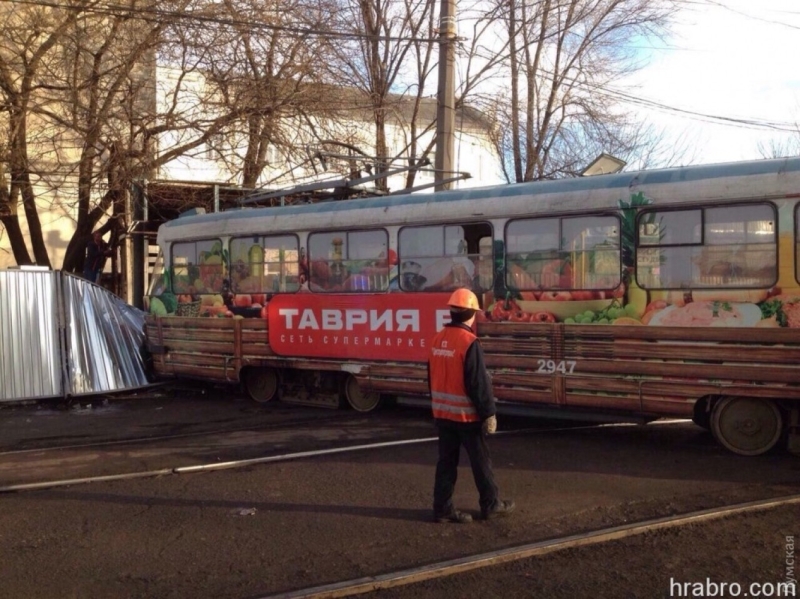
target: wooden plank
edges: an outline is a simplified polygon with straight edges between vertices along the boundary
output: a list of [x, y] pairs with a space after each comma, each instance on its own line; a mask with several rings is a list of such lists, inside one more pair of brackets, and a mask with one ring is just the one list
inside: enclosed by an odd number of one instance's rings
[[245, 344], [242, 350], [243, 351], [242, 358], [255, 357], [268, 357], [277, 356], [269, 345]]
[[175, 351], [201, 353], [209, 353], [233, 355], [234, 349], [232, 340], [224, 343], [219, 343], [199, 341], [186, 341], [170, 340], [165, 345], [168, 351]]
[[621, 396], [590, 394], [568, 393], [566, 399], [566, 405], [572, 407], [584, 407], [617, 410], [634, 411], [638, 412], [641, 408], [641, 403], [638, 394], [631, 396]]
[[176, 342], [192, 342], [196, 341], [201, 342], [227, 342], [234, 343], [233, 331], [229, 330], [187, 329], [165, 329], [163, 334], [164, 344], [168, 346], [172, 345]]
[[253, 330], [242, 327], [242, 342], [246, 344], [257, 343], [269, 344], [267, 332], [263, 330]]
[[552, 392], [553, 386], [553, 377], [548, 375], [524, 372], [512, 372], [503, 371], [499, 372], [491, 372], [493, 384], [500, 385], [526, 387], [530, 387], [542, 390], [547, 390]]
[[627, 358], [727, 361], [737, 361], [755, 363], [785, 363], [789, 364], [800, 363], [800, 347], [773, 347], [756, 344], [743, 346], [739, 345], [695, 343], [653, 342], [634, 340], [616, 340], [610, 344], [604, 341], [582, 341], [581, 343], [569, 344], [565, 347], [565, 357], [569, 359], [575, 357], [604, 357]]
[[199, 329], [222, 329], [233, 330], [235, 320], [231, 318], [203, 317], [186, 317], [168, 316], [166, 317], [158, 317], [157, 320], [158, 325], [165, 329], [175, 328], [180, 329], [184, 328]]
[[671, 363], [655, 361], [623, 360], [578, 360], [574, 371], [579, 374], [599, 373], [604, 374], [634, 375], [647, 375], [706, 381], [713, 380], [742, 382], [769, 382], [792, 383], [800, 380], [800, 367], [749, 365], [730, 365], [686, 363]]
[[663, 340], [683, 341], [691, 343], [701, 337], [705, 342], [719, 342], [800, 345], [800, 338], [796, 330], [784, 328], [728, 327], [671, 327], [639, 326], [552, 324], [503, 323], [480, 323], [477, 330], [483, 343], [484, 338], [503, 337], [512, 337], [549, 339], [563, 334], [565, 344], [577, 340], [604, 339], [610, 341], [617, 339], [632, 339], [656, 341]]
[[709, 395], [733, 395], [757, 398], [765, 398], [795, 400], [800, 400], [800, 386], [794, 386], [790, 387], [783, 384], [748, 384], [702, 384], [675, 380], [677, 381], [644, 381], [641, 386], [643, 395], [658, 396], [664, 395], [681, 396], [700, 398]]
[[[418, 395], [427, 395], [429, 391], [427, 383], [408, 381], [401, 381], [386, 379], [380, 379], [368, 378], [365, 384], [365, 388], [375, 391], [396, 394], [408, 393]], [[363, 380], [359, 376], [359, 381]]]
[[177, 376], [184, 376], [204, 380], [208, 380], [224, 382], [237, 382], [232, 373], [223, 369], [207, 367], [201, 367], [177, 364], [173, 365], [173, 373]]
[[427, 379], [427, 368], [402, 365], [369, 364], [369, 372], [370, 376], [380, 377], [407, 378]]
[[583, 391], [595, 391], [613, 393], [639, 394], [640, 390], [640, 379], [624, 379], [617, 377], [601, 377], [597, 376], [587, 377], [563, 376], [562, 378], [565, 382], [565, 392], [572, 393]]
[[553, 353], [552, 343], [548, 340], [530, 340], [506, 338], [481, 338], [481, 346], [485, 352], [500, 353], [523, 353], [543, 356]]
[[544, 404], [550, 404], [555, 405], [556, 403], [552, 392], [531, 389], [513, 388], [499, 386], [494, 389], [496, 397], [501, 400], [527, 403]]
[[210, 354], [204, 354], [177, 352], [171, 352], [168, 357], [168, 363], [173, 365], [178, 364], [188, 366], [196, 365], [197, 366], [207, 366], [215, 368], [224, 369], [230, 361], [229, 356]]
[[672, 327], [650, 326], [578, 325], [562, 325], [565, 342], [580, 339], [588, 340], [595, 339], [617, 340], [630, 339], [657, 341], [679, 341], [693, 343], [702, 338], [703, 342], [722, 342], [752, 344], [786, 344], [796, 346], [800, 345], [800, 336], [795, 330], [786, 328], [726, 327]]

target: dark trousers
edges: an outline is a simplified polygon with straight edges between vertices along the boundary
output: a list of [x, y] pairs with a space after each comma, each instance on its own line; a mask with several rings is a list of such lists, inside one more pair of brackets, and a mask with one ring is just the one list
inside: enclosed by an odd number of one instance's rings
[[475, 484], [479, 493], [479, 504], [482, 510], [490, 509], [497, 501], [498, 489], [494, 479], [490, 457], [484, 434], [480, 428], [458, 428], [442, 425], [438, 427], [438, 440], [439, 458], [437, 463], [434, 490], [434, 514], [439, 515], [446, 515], [454, 510], [452, 499], [457, 479], [460, 448], [463, 444], [469, 458]]
[[99, 277], [101, 270], [93, 270], [89, 268], [85, 268], [83, 272], [83, 277], [88, 280], [94, 283], [98, 282]]

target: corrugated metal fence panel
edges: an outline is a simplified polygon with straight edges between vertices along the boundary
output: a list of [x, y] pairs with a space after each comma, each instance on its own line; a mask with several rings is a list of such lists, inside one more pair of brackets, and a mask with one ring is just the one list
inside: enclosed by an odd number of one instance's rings
[[30, 271], [2, 270], [0, 274], [0, 401], [6, 401], [63, 396], [62, 371], [62, 358], [60, 349], [57, 313], [58, 299], [58, 273], [51, 271]]
[[62, 279], [66, 328], [67, 384], [70, 395], [81, 395], [126, 390], [142, 387], [148, 384], [142, 350], [144, 343], [144, 321], [145, 313], [127, 304], [106, 289], [65, 273]]
[[0, 402], [94, 394], [143, 388], [149, 384], [145, 362], [143, 357], [145, 313], [127, 304], [114, 294], [81, 278], [57, 271], [0, 270]]

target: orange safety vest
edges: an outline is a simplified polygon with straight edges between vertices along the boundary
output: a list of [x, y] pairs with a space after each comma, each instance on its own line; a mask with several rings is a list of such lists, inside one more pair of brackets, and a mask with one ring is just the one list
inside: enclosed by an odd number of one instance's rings
[[432, 339], [429, 361], [430, 382], [433, 414], [434, 418], [466, 423], [481, 421], [472, 400], [468, 397], [464, 383], [464, 361], [467, 350], [476, 339], [474, 334], [460, 327], [446, 327]]

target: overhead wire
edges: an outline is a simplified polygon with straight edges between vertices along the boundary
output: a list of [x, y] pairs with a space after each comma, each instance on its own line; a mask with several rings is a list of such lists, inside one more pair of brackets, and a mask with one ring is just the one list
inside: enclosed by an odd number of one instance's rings
[[4, 2], [65, 10], [88, 12], [101, 15], [118, 16], [133, 15], [146, 22], [153, 21], [160, 22], [166, 19], [182, 20], [190, 22], [195, 21], [199, 24], [206, 24], [211, 23], [221, 25], [249, 28], [253, 30], [263, 30], [276, 31], [337, 39], [357, 39], [393, 42], [438, 42], [439, 38], [423, 38], [411, 36], [385, 36], [354, 32], [346, 32], [310, 27], [297, 27], [264, 23], [251, 20], [244, 20], [199, 14], [194, 12], [169, 11], [158, 8], [119, 6], [109, 4], [103, 5], [72, 5], [44, 0], [3, 0]]
[[[100, 14], [117, 15], [134, 14], [146, 21], [168, 18], [195, 21], [201, 24], [213, 23], [228, 26], [244, 27], [299, 34], [345, 39], [367, 39], [396, 42], [423, 42], [434, 43], [439, 42], [440, 38], [407, 37], [403, 36], [379, 36], [350, 32], [345, 32], [323, 29], [294, 27], [197, 14], [193, 12], [168, 11], [156, 8], [122, 6], [110, 4], [83, 4], [73, 5], [45, 0], [3, 0], [10, 3], [69, 10], [80, 10]], [[650, 109], [681, 115], [698, 121], [750, 129], [767, 129], [786, 132], [798, 132], [798, 124], [747, 117], [738, 117], [706, 113], [676, 106], [672, 106], [598, 84], [575, 80], [576, 84], [620, 101]], [[787, 25], [784, 23], [761, 18], [734, 9], [714, 0], [682, 0], [683, 4], [692, 5], [716, 6], [747, 17], [761, 20], [768, 23]]]

